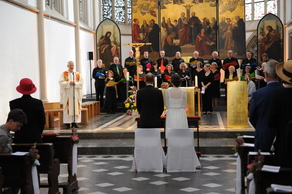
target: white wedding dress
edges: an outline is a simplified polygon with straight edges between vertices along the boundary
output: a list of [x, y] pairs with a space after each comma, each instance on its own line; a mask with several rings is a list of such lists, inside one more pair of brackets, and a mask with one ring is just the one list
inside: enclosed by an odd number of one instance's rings
[[165, 101], [167, 110], [166, 117], [166, 139], [167, 137], [168, 129], [181, 129], [188, 128], [187, 116], [185, 111], [187, 103], [187, 96], [186, 91], [180, 88], [173, 87], [168, 89], [165, 92]]

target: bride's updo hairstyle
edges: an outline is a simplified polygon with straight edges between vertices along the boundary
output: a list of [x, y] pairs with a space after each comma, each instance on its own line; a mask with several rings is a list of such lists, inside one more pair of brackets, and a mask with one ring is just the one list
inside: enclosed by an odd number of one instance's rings
[[179, 87], [181, 83], [181, 80], [179, 75], [177, 74], [173, 74], [171, 77], [171, 82], [175, 87]]

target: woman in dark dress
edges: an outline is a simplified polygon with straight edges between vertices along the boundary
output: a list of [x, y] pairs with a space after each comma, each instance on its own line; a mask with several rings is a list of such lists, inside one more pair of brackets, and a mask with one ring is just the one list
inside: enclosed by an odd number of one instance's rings
[[[141, 89], [145, 87], [146, 85], [145, 80], [144, 82], [146, 74], [143, 72], [143, 66], [141, 65], [139, 65], [137, 69], [139, 73], [139, 89]], [[137, 78], [137, 74], [135, 74], [134, 77], [134, 84], [137, 88], [137, 83], [138, 79]]]
[[169, 82], [169, 84], [171, 80], [171, 76], [176, 73], [173, 71], [173, 66], [170, 64], [169, 63], [166, 67], [166, 70], [164, 72], [163, 81], [165, 82]]
[[218, 106], [218, 98], [220, 98], [220, 70], [219, 71], [218, 66], [216, 62], [212, 62], [211, 65], [211, 69], [210, 67], [212, 74], [213, 72], [214, 79], [213, 84], [212, 88], [213, 86], [213, 92], [212, 105], [214, 106]]
[[150, 71], [156, 78], [157, 76], [157, 85], [159, 88], [162, 82], [162, 79], [161, 72], [158, 67], [158, 65], [156, 61], [154, 61], [152, 65], [152, 67]]
[[105, 106], [105, 110], [106, 110], [108, 114], [114, 114], [116, 110], [117, 104], [117, 98], [116, 100], [117, 91], [116, 84], [110, 84], [110, 81], [115, 81], [114, 79], [114, 75], [113, 71], [109, 70], [107, 72], [106, 80], [105, 78], [106, 88], [106, 95]]
[[103, 98], [104, 93], [105, 83], [105, 74], [106, 74], [105, 70], [102, 66], [102, 61], [100, 58], [97, 62], [97, 65], [93, 70], [92, 76], [95, 80], [96, 99], [96, 101], [100, 101], [100, 107], [103, 107], [104, 97]]
[[193, 80], [193, 86], [197, 87], [196, 86], [195, 79], [196, 75], [198, 78], [197, 77], [198, 82], [198, 86], [201, 90], [202, 86], [202, 83], [201, 85], [202, 78], [204, 74], [204, 70], [202, 68], [202, 62], [200, 61], [199, 60], [196, 64], [196, 68], [193, 72], [193, 77], [194, 75]]
[[189, 87], [191, 83], [191, 74], [189, 70], [187, 70], [187, 66], [186, 63], [181, 63], [180, 66], [180, 70], [178, 72], [179, 77], [180, 75], [181, 81], [181, 87]]
[[205, 64], [204, 66], [204, 70], [205, 72], [202, 78], [201, 84], [202, 84], [202, 93], [203, 111], [202, 109], [204, 115], [205, 114], [207, 113], [210, 114], [212, 113], [212, 101], [213, 91], [212, 87], [213, 81], [214, 79], [213, 74], [210, 69], [210, 64]]

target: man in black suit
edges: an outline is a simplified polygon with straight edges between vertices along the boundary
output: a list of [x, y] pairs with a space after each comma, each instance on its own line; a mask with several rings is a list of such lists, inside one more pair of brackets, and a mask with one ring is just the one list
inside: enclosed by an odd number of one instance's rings
[[260, 89], [254, 92], [252, 96], [251, 101], [249, 112], [249, 119], [251, 123], [255, 128], [255, 151], [262, 150], [260, 151], [269, 152], [271, 149], [271, 147], [276, 134], [276, 129], [268, 126], [268, 120], [269, 114], [268, 114], [271, 103], [272, 97], [276, 90], [284, 87], [279, 83], [279, 79], [276, 73], [276, 67], [279, 63], [273, 59], [266, 64], [264, 73], [266, 78], [267, 86]]
[[145, 78], [146, 86], [137, 92], [137, 107], [138, 111], [140, 114], [139, 128], [160, 128], [160, 123], [161, 123], [160, 119], [162, 112], [163, 114], [164, 106], [164, 102], [163, 98], [162, 91], [158, 89], [153, 87], [154, 79], [154, 75], [150, 73], [148, 73]]
[[16, 143], [36, 143], [34, 142], [41, 143], [42, 141], [42, 133], [44, 129], [45, 121], [45, 115], [44, 111], [43, 102], [40, 100], [31, 97], [30, 94], [34, 93], [37, 89], [33, 83], [29, 78], [23, 78], [20, 82], [19, 86], [16, 87], [16, 90], [23, 95], [21, 98], [18, 98], [9, 102], [10, 104], [10, 110], [17, 109], [15, 108], [22, 109], [23, 111], [27, 117], [27, 124], [23, 125], [22, 130], [16, 131], [15, 133], [13, 142]]

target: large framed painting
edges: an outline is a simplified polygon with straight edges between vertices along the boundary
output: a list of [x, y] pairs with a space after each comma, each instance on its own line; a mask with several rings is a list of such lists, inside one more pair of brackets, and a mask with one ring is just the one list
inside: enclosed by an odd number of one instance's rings
[[158, 17], [158, 0], [132, 0], [132, 41], [134, 43], [151, 43], [151, 45], [149, 46], [144, 46], [140, 48], [141, 57], [143, 58], [143, 52], [148, 50], [150, 58], [157, 59], [160, 48], [160, 41], [159, 37], [160, 29]]
[[211, 53], [216, 50], [217, 44], [217, 29], [216, 0], [205, 1], [201, 0], [174, 0], [166, 2], [164, 0], [161, 8], [161, 48], [165, 50], [166, 56], [171, 57], [175, 56], [176, 51], [180, 51], [183, 56], [192, 56], [192, 54], [195, 50], [199, 51], [201, 57], [207, 58], [211, 58]]
[[237, 58], [244, 58], [246, 48], [245, 33], [245, 20], [244, 22], [245, 14], [245, 0], [218, 0], [218, 5], [219, 29], [218, 38], [219, 50], [220, 58], [225, 58], [228, 50], [232, 50], [234, 54], [233, 56]]
[[264, 52], [268, 55], [269, 59], [273, 59], [278, 61], [281, 62], [283, 61], [283, 30], [283, 25], [281, 21], [276, 15], [272, 14], [266, 14], [260, 21], [257, 28], [258, 46], [258, 61], [262, 61], [261, 57]]
[[117, 24], [113, 21], [109, 19], [104, 19], [98, 26], [96, 30], [96, 39], [97, 55], [97, 59], [101, 59], [103, 62], [104, 66], [106, 70], [108, 69], [111, 63], [113, 63], [113, 58], [116, 57], [120, 57], [121, 47], [121, 35], [120, 30]]

